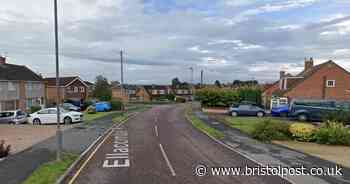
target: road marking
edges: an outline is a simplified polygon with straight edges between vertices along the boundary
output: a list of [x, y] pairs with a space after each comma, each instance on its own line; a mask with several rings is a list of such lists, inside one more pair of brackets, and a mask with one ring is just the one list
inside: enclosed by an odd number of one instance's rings
[[171, 172], [172, 176], [176, 176], [175, 170], [173, 168], [164, 150], [162, 144], [159, 144], [162, 154]]
[[155, 127], [155, 133], [157, 137], [159, 136], [158, 131], [157, 125], [155, 125], [154, 129]]
[[113, 153], [107, 153], [102, 167], [105, 168], [125, 167], [129, 167], [130, 165], [129, 154], [128, 135], [127, 131], [123, 128], [118, 128], [114, 129], [114, 136]]
[[107, 135], [102, 141], [91, 154], [88, 158], [79, 169], [72, 178], [69, 182], [69, 184], [73, 184], [74, 182], [77, 178], [81, 172], [85, 167], [87, 164], [92, 158], [96, 153], [102, 145], [110, 136], [114, 131], [112, 129], [112, 131], [107, 134]]

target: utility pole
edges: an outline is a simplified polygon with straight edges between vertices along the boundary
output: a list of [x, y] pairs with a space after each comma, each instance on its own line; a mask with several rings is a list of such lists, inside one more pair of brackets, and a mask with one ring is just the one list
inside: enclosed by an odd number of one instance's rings
[[60, 161], [62, 156], [62, 134], [60, 124], [60, 92], [59, 85], [60, 87], [59, 70], [59, 53], [58, 34], [58, 24], [57, 5], [57, 0], [54, 0], [54, 16], [55, 36], [55, 49], [56, 69], [56, 90], [57, 94], [56, 100], [57, 120], [57, 128], [56, 132], [57, 144], [57, 151], [56, 156], [58, 161]]
[[201, 72], [201, 81], [200, 85], [201, 89], [203, 86], [203, 82], [204, 78], [203, 80], [204, 75], [204, 71], [202, 69]]
[[[189, 68], [191, 72], [191, 76], [190, 89], [191, 94], [193, 97], [193, 75], [194, 71], [193, 67], [191, 67]], [[191, 105], [192, 107], [192, 102]]]
[[123, 50], [121, 50], [120, 53], [121, 69], [121, 91], [123, 96], [124, 90], [124, 85], [123, 87], [124, 83], [124, 79], [123, 66]]

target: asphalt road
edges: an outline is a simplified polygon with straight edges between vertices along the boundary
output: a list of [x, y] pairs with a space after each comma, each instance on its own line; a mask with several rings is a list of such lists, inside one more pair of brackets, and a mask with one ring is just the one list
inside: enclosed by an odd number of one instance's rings
[[70, 183], [85, 184], [113, 184], [117, 183], [130, 184], [159, 184], [183, 183], [190, 184], [194, 183], [221, 184], [227, 183], [262, 184], [279, 184], [288, 182], [277, 176], [214, 176], [210, 175], [202, 176], [196, 176], [194, 171], [197, 164], [202, 164], [212, 167], [212, 166], [243, 167], [247, 165], [253, 167], [257, 167], [257, 164], [215, 142], [192, 126], [186, 119], [184, 115], [184, 106], [180, 105], [174, 105], [164, 106], [155, 107], [132, 118], [125, 124], [114, 130], [104, 141], [80, 172], [76, 172], [76, 178]]

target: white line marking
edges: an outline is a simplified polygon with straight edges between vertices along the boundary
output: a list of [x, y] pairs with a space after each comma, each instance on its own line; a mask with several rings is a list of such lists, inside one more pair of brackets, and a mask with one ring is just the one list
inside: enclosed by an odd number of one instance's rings
[[157, 126], [153, 127], [155, 128], [155, 133], [157, 137], [159, 136], [158, 131], [158, 130]]
[[162, 154], [171, 172], [172, 176], [176, 176], [176, 174], [167, 156], [164, 150], [162, 145], [160, 144], [159, 144]]

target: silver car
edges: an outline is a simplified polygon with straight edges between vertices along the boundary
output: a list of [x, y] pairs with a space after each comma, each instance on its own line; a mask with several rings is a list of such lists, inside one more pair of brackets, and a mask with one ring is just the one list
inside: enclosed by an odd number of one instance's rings
[[13, 111], [4, 111], [0, 112], [0, 124], [21, 124], [26, 123], [28, 119], [27, 118], [27, 114], [24, 112], [20, 110], [15, 110]]

